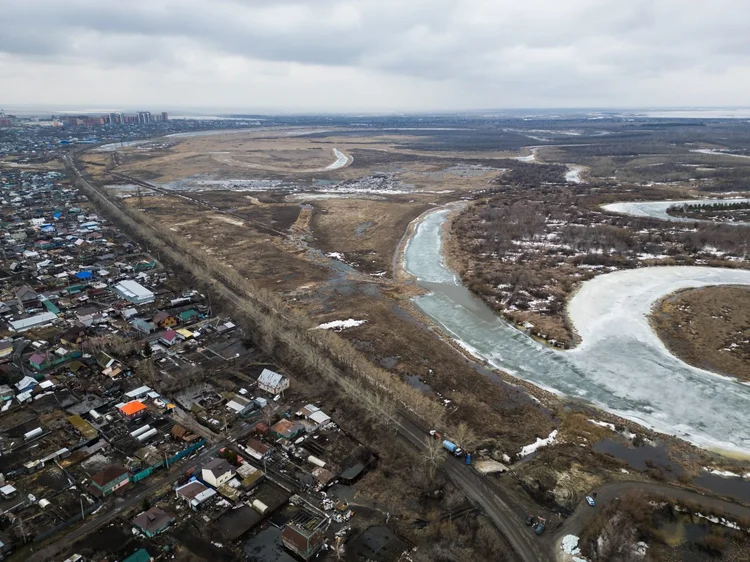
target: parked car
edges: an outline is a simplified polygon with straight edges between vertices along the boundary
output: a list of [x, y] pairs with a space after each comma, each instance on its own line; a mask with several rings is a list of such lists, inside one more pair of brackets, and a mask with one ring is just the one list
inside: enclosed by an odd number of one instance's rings
[[535, 517], [530, 515], [526, 517], [525, 522], [527, 526], [531, 526], [534, 524], [535, 518]]
[[442, 437], [440, 433], [433, 429], [429, 431], [429, 434], [433, 437], [437, 439], [441, 439]]
[[593, 507], [594, 505], [595, 507], [595, 501], [593, 497], [587, 495], [585, 498], [588, 504]]
[[540, 535], [542, 534], [546, 526], [546, 519], [541, 517], [539, 517], [538, 522], [534, 528], [534, 530], [535, 534]]

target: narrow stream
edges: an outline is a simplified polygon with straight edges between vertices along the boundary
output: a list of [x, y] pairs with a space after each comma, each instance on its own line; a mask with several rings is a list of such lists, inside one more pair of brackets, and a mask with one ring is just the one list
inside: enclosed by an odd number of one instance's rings
[[597, 277], [586, 283], [571, 301], [568, 312], [583, 341], [582, 345], [570, 352], [556, 351], [539, 344], [504, 321], [460, 284], [455, 274], [446, 267], [442, 255], [441, 233], [449, 209], [440, 209], [424, 215], [407, 245], [404, 256], [404, 266], [430, 293], [414, 299], [417, 306], [436, 321], [458, 344], [478, 358], [517, 377], [559, 394], [588, 401], [606, 410], [662, 432], [675, 435], [702, 447], [750, 454], [750, 386], [689, 366], [670, 354], [649, 327], [645, 316], [653, 302], [665, 295], [682, 288], [722, 284], [750, 284], [750, 271], [697, 267], [662, 267], [621, 271]]

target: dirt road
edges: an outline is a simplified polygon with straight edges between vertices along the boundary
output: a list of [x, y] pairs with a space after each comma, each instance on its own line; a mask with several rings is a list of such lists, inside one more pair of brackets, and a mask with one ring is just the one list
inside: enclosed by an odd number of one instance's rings
[[578, 536], [604, 505], [629, 492], [636, 491], [662, 496], [671, 500], [695, 503], [708, 510], [724, 512], [725, 517], [750, 518], [750, 507], [709, 496], [696, 492], [663, 484], [643, 482], [612, 482], [597, 489], [596, 506], [592, 507], [587, 504], [585, 500], [580, 503], [572, 516], [568, 518], [556, 536], [561, 539], [563, 535], [572, 534]]
[[[485, 514], [496, 526], [512, 547], [514, 559], [524, 562], [541, 562], [555, 560], [548, 541], [541, 541], [524, 522], [524, 509], [517, 505], [511, 496], [459, 459], [446, 454], [447, 458], [442, 467], [453, 482], [472, 502], [481, 507]], [[399, 435], [418, 451], [426, 448], [426, 439], [430, 438], [428, 432], [404, 416], [398, 430]]]
[[74, 543], [108, 523], [127, 511], [143, 502], [145, 498], [151, 497], [156, 490], [175, 481], [184, 474], [187, 465], [198, 465], [207, 460], [218, 452], [228, 441], [222, 441], [203, 450], [200, 455], [188, 462], [179, 462], [170, 468], [168, 472], [148, 487], [143, 489], [114, 508], [106, 511], [100, 515], [91, 517], [78, 527], [65, 534], [56, 541], [33, 553], [29, 553], [23, 550], [16, 552], [13, 556], [23, 555], [25, 560], [29, 562], [45, 562], [52, 559], [60, 552]]

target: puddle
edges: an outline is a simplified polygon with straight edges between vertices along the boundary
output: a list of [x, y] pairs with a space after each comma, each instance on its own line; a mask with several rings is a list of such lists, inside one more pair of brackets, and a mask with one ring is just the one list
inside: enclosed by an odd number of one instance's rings
[[358, 238], [362, 236], [375, 224], [374, 221], [368, 221], [355, 226], [355, 234]]
[[330, 488], [327, 493], [329, 497], [348, 502], [353, 503], [356, 492], [353, 487], [342, 484], [336, 484]]
[[431, 393], [432, 391], [431, 386], [425, 383], [416, 375], [406, 375], [405, 379], [408, 384], [424, 393]]
[[294, 558], [286, 552], [281, 542], [281, 536], [282, 530], [272, 526], [263, 530], [246, 542], [243, 549], [247, 560], [253, 562], [296, 562]]
[[674, 521], [668, 522], [660, 526], [660, 530], [663, 534], [665, 541], [674, 548], [686, 543], [694, 543], [700, 540], [710, 533], [709, 525], [693, 523], [691, 517], [680, 516]]
[[389, 356], [380, 359], [379, 364], [384, 368], [390, 370], [395, 369], [399, 361], [399, 356]]
[[750, 481], [739, 478], [727, 478], [706, 472], [703, 472], [691, 482], [695, 485], [720, 495], [732, 498], [743, 502], [750, 503]]
[[398, 538], [389, 528], [381, 526], [375, 526], [367, 529], [362, 534], [352, 541], [350, 548], [357, 560], [370, 560], [374, 562], [395, 562], [409, 546], [403, 541]]
[[624, 460], [633, 468], [637, 470], [644, 471], [655, 468], [660, 470], [668, 479], [672, 480], [678, 478], [682, 473], [680, 466], [669, 458], [665, 447], [660, 445], [656, 446], [628, 447], [620, 443], [610, 439], [604, 439], [593, 445], [593, 449], [601, 453], [608, 454], [616, 458]]

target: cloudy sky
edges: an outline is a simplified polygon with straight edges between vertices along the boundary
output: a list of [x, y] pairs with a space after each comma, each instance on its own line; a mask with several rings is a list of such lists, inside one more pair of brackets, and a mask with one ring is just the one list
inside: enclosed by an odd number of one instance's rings
[[373, 111], [588, 107], [707, 106], [748, 105], [750, 86], [750, 2], [743, 0], [264, 0], [0, 0], [0, 107], [23, 104], [117, 108], [140, 106], [156, 109], [187, 107], [240, 109], [250, 111]]

